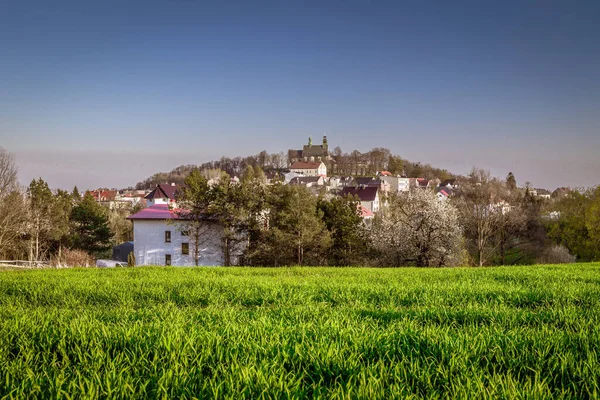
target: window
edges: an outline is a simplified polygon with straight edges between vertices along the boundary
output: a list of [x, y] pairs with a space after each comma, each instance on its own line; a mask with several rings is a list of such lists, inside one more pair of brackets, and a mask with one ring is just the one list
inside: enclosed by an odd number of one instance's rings
[[185, 237], [189, 236], [189, 232], [186, 230], [182, 230], [181, 232], [181, 236], [187, 236]]
[[166, 254], [165, 257], [165, 265], [167, 266], [171, 266], [171, 256], [170, 254]]
[[185, 255], [189, 255], [189, 243], [182, 243], [182, 254]]
[[171, 243], [171, 231], [165, 231], [165, 243]]

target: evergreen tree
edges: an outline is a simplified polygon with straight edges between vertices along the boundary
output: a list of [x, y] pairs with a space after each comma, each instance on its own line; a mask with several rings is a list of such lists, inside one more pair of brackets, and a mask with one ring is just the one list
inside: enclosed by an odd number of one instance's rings
[[517, 189], [517, 183], [515, 177], [512, 172], [509, 172], [506, 179], [506, 183], [508, 190], [513, 191]]
[[285, 265], [319, 265], [325, 263], [331, 240], [330, 235], [323, 222], [321, 213], [316, 206], [317, 200], [305, 187], [276, 184], [269, 187], [266, 226], [262, 231], [254, 253], [254, 262], [259, 264], [276, 266]]
[[360, 262], [362, 256], [365, 250], [365, 229], [359, 208], [360, 204], [354, 197], [346, 196], [348, 197], [335, 197], [330, 200], [319, 199], [317, 205], [322, 214], [324, 222], [332, 238], [332, 245], [330, 251], [330, 263], [337, 265], [355, 265]]
[[76, 203], [80, 202], [82, 198], [77, 186], [74, 186], [73, 190], [71, 194], [74, 203]]
[[72, 240], [74, 248], [83, 250], [98, 257], [110, 249], [112, 234], [109, 227], [107, 214], [105, 209], [95, 201], [91, 194], [87, 193], [82, 200], [72, 210], [71, 215], [71, 219], [73, 226], [73, 231]]

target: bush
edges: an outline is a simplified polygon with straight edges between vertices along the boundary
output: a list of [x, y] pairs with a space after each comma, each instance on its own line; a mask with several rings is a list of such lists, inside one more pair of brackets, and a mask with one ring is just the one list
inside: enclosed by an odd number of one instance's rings
[[548, 264], [560, 264], [573, 263], [576, 261], [576, 257], [570, 253], [566, 247], [562, 245], [553, 245], [545, 250], [539, 259], [537, 263]]
[[95, 266], [95, 259], [93, 256], [82, 250], [64, 249], [60, 252], [51, 260], [51, 264], [58, 267], [90, 267]]

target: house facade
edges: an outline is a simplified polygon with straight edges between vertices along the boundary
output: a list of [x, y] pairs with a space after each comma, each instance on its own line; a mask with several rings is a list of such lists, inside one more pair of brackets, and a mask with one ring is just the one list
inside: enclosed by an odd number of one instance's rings
[[[134, 237], [133, 244], [136, 265], [183, 266], [195, 266], [194, 254], [194, 243], [185, 230], [184, 220], [166, 204], [154, 204], [149, 207], [127, 218], [132, 221]], [[210, 266], [223, 265], [223, 259], [220, 246], [221, 240], [221, 231], [216, 223], [207, 221], [199, 246], [199, 265]]]
[[308, 162], [299, 161], [294, 163], [290, 167], [290, 171], [304, 176], [318, 176], [327, 177], [327, 167], [322, 161]]
[[378, 187], [344, 187], [341, 193], [342, 196], [348, 196], [353, 195], [358, 197], [360, 202], [363, 207], [372, 213], [377, 213], [380, 209], [380, 191]]

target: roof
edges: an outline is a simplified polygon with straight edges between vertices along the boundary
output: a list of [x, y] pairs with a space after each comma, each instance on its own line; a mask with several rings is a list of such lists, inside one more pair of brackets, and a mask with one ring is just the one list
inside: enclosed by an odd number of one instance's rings
[[379, 179], [372, 178], [368, 177], [359, 177], [354, 180], [355, 181], [357, 186], [375, 186], [379, 187], [382, 183], [383, 182]]
[[453, 186], [455, 184], [456, 180], [457, 179], [447, 179], [442, 182], [441, 182], [439, 186], [449, 186], [449, 185]]
[[290, 169], [318, 169], [322, 163], [323, 162], [294, 162], [290, 167]]
[[166, 185], [158, 184], [155, 189], [145, 196], [146, 199], [164, 198], [175, 199], [175, 194], [177, 190], [177, 186], [170, 185]]
[[318, 183], [321, 178], [322, 180], [322, 177], [318, 176], [312, 176], [308, 177], [302, 176], [297, 176], [290, 180], [289, 184], [292, 185], [303, 184], [314, 183]]
[[361, 212], [361, 216], [364, 218], [371, 218], [375, 215], [370, 210], [363, 206], [359, 204], [359, 211]]
[[374, 201], [377, 196], [378, 191], [378, 187], [367, 186], [369, 187], [347, 187], [343, 188], [342, 192], [342, 196], [355, 195], [359, 197], [360, 201]]
[[392, 176], [392, 173], [388, 171], [380, 171], [379, 175], [382, 176]]
[[176, 212], [170, 209], [167, 204], [156, 204], [139, 211], [139, 212], [129, 216], [127, 219], [132, 220], [159, 220], [176, 219], [180, 219]]
[[437, 193], [442, 193], [448, 196], [452, 195], [454, 193], [454, 189], [444, 186], [439, 186], [436, 188], [435, 189]]
[[315, 157], [322, 156], [320, 157], [327, 156], [328, 151], [327, 150], [327, 146], [319, 145], [305, 145], [303, 146], [302, 155], [304, 157], [308, 157], [313, 156]]
[[86, 192], [89, 193], [93, 196], [96, 201], [110, 201], [114, 200], [117, 194], [117, 191], [113, 190], [102, 189], [99, 189], [95, 190]]

